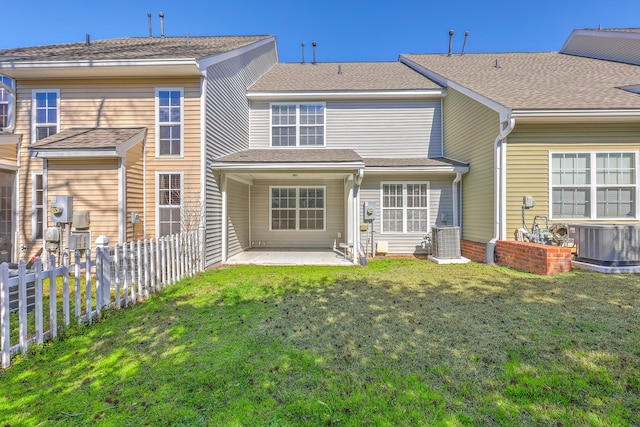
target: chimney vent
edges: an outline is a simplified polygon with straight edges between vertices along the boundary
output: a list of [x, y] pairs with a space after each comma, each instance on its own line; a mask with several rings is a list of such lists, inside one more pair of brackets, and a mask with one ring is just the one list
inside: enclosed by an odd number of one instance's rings
[[451, 56], [452, 52], [452, 39], [454, 34], [454, 30], [450, 30], [449, 33], [449, 43], [448, 52], [448, 56]]
[[86, 46], [90, 46], [90, 34], [87, 33], [86, 36], [85, 44]]
[[149, 12], [147, 13], [148, 21], [148, 25], [149, 37], [151, 38], [153, 37], [152, 30], [152, 16], [151, 12]]
[[464, 53], [466, 45], [467, 40], [469, 33], [468, 31], [465, 31], [465, 35], [461, 52], [461, 55], [464, 55]]
[[304, 56], [305, 52], [304, 50], [305, 48], [305, 43], [303, 42], [301, 43], [302, 57], [302, 62], [300, 63], [304, 64], [305, 62], [305, 54]]
[[159, 13], [160, 23], [160, 35], [163, 39], [165, 37], [164, 28], [164, 13], [162, 12]]
[[317, 60], [316, 55], [316, 48], [317, 44], [314, 40], [312, 43], [313, 51], [313, 64], [316, 64]]

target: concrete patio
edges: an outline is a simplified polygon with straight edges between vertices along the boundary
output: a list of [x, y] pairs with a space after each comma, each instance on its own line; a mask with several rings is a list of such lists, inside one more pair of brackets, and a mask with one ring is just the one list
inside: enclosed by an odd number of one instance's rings
[[344, 260], [344, 255], [336, 251], [330, 249], [320, 250], [296, 249], [271, 249], [261, 248], [259, 249], [249, 249], [239, 254], [232, 256], [223, 264], [230, 265], [240, 265], [244, 264], [265, 265], [314, 265], [337, 266], [350, 266], [355, 265], [348, 259]]

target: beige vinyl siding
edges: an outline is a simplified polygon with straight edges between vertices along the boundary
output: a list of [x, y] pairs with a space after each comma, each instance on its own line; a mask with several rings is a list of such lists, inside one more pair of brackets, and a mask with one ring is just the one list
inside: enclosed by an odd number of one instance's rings
[[5, 144], [0, 146], [0, 163], [12, 165], [17, 165], [17, 148], [15, 144]]
[[[306, 248], [331, 248], [339, 232], [345, 237], [345, 205], [343, 180], [301, 180], [267, 180], [255, 181], [251, 189], [251, 240], [255, 242], [261, 241], [265, 247]], [[326, 187], [325, 200], [325, 231], [287, 231], [281, 230], [269, 231], [270, 192], [269, 186], [283, 187], [290, 186]]]
[[[126, 153], [126, 214], [125, 218], [126, 226], [125, 241], [136, 241], [144, 238], [144, 220], [143, 215], [144, 211], [143, 198], [144, 193], [143, 172], [143, 152], [144, 142], [143, 142], [130, 149]], [[131, 221], [131, 212], [137, 212], [140, 217], [140, 223], [133, 225]]]
[[[249, 108], [245, 90], [274, 65], [277, 61], [275, 41], [261, 46], [249, 52], [214, 65], [207, 69], [206, 84], [206, 117], [205, 121], [206, 139], [205, 157], [209, 160], [228, 154], [249, 148]], [[221, 261], [221, 242], [222, 228], [221, 213], [222, 207], [219, 181], [220, 175], [208, 169], [206, 173], [205, 218], [205, 266], [211, 266]]]
[[[367, 202], [376, 202], [376, 218], [373, 222], [374, 242], [385, 241], [389, 243], [389, 254], [419, 254], [424, 252], [421, 247], [421, 243], [426, 233], [381, 233], [381, 182], [395, 182], [399, 183], [412, 182], [429, 182], [429, 188], [429, 226], [439, 225], [446, 225], [442, 221], [442, 215], [446, 216], [447, 224], [452, 226], [453, 214], [452, 182], [455, 176], [451, 175], [408, 174], [378, 175], [367, 173], [361, 185], [360, 198], [361, 205]], [[370, 243], [371, 232], [361, 233], [361, 243], [366, 247], [368, 240]], [[361, 208], [361, 216], [360, 221], [364, 221], [364, 214]]]
[[249, 237], [249, 185], [238, 182], [228, 178], [227, 185], [228, 196], [227, 200], [228, 210], [228, 256], [230, 257], [239, 253], [250, 246]]
[[[376, 158], [385, 157], [408, 158], [437, 157], [442, 155], [441, 124], [441, 103], [439, 99], [412, 101], [399, 100], [379, 101], [332, 101], [326, 103], [325, 118], [325, 147], [335, 149], [354, 149], [360, 156]], [[251, 148], [267, 148], [271, 147], [270, 134], [270, 103], [253, 101], [251, 105]]]
[[[146, 194], [144, 198], [146, 205], [146, 219], [144, 215], [145, 209], [140, 207], [141, 223], [136, 229], [136, 238], [149, 238], [155, 236], [155, 170], [167, 170], [184, 172], [184, 199], [191, 209], [197, 209], [200, 204], [201, 137], [200, 122], [200, 79], [196, 77], [182, 78], [136, 78], [69, 80], [24, 80], [17, 83], [17, 110], [16, 133], [23, 134], [21, 157], [22, 169], [20, 176], [20, 188], [31, 188], [31, 171], [42, 171], [42, 160], [29, 157], [28, 149], [31, 143], [31, 98], [33, 89], [60, 89], [60, 130], [78, 126], [134, 126], [147, 128], [146, 151]], [[179, 158], [168, 158], [156, 159], [155, 154], [155, 88], [184, 88], [184, 156]], [[31, 196], [30, 192], [20, 197], [20, 241], [31, 249]], [[127, 218], [127, 239], [131, 236], [130, 224]], [[85, 164], [87, 159], [76, 159], [77, 164]]]
[[48, 213], [50, 209], [53, 196], [60, 195], [73, 195], [73, 211], [88, 210], [90, 213], [90, 227], [93, 242], [99, 235], [106, 235], [110, 242], [118, 242], [118, 186], [118, 159], [108, 160], [85, 160], [81, 162], [52, 160], [48, 161], [47, 176], [48, 189], [45, 216], [49, 226], [56, 225], [50, 222]]
[[495, 139], [500, 131], [499, 117], [498, 113], [470, 98], [450, 88], [445, 96], [443, 113], [444, 119], [444, 126], [445, 156], [454, 159], [470, 163], [470, 171], [463, 175], [462, 184], [463, 213], [462, 218], [462, 239], [480, 242], [488, 242], [494, 235], [494, 147]]
[[[608, 123], [552, 124], [521, 124], [517, 122], [514, 131], [508, 136], [507, 151], [507, 239], [514, 239], [514, 229], [522, 227], [522, 197], [533, 196], [537, 206], [526, 211], [526, 221], [529, 228], [535, 215], [550, 216], [549, 199], [549, 151], [597, 151], [640, 150], [640, 123]], [[588, 220], [592, 223], [608, 223], [612, 220]], [[629, 221], [635, 223], [640, 221]]]

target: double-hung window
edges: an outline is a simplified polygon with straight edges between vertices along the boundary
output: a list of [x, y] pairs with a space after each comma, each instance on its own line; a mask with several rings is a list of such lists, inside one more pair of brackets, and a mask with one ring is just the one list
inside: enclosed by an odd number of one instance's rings
[[270, 229], [275, 230], [308, 231], [312, 230], [319, 231], [325, 230], [325, 209], [326, 205], [325, 201], [326, 191], [326, 187], [270, 187]]
[[33, 125], [32, 132], [32, 141], [37, 141], [59, 132], [60, 123], [59, 118], [60, 108], [59, 101], [60, 95], [59, 90], [50, 89], [44, 90], [33, 90], [32, 95], [32, 121]]
[[32, 175], [32, 240], [40, 240], [43, 238], [44, 220], [44, 193], [43, 176], [42, 172], [37, 172]]
[[156, 154], [158, 157], [165, 156], [170, 156], [181, 157], [183, 148], [183, 130], [184, 116], [183, 112], [184, 108], [183, 102], [184, 92], [182, 88], [156, 88], [156, 137], [157, 143]]
[[325, 105], [322, 103], [305, 103], [301, 104], [271, 104], [271, 146], [276, 147], [313, 147], [324, 146]]
[[575, 218], [590, 219], [637, 219], [637, 152], [572, 152], [570, 153], [551, 153], [550, 187], [551, 199], [551, 218], [556, 219], [571, 219]]
[[428, 231], [429, 225], [429, 213], [428, 209], [429, 187], [428, 182], [383, 182], [381, 185], [381, 220], [383, 233], [424, 233]]
[[[9, 90], [5, 89], [1, 84], [0, 87], [0, 130], [1, 130], [9, 126], [10, 122], [10, 111], [12, 108], [11, 104], [15, 102], [13, 94]], [[11, 78], [1, 75], [0, 76], [0, 82], [13, 90], [15, 90], [14, 82]]]
[[157, 175], [157, 218], [158, 226], [157, 228], [159, 237], [175, 234], [181, 232], [182, 216], [183, 191], [182, 184], [182, 173], [178, 172], [158, 172]]

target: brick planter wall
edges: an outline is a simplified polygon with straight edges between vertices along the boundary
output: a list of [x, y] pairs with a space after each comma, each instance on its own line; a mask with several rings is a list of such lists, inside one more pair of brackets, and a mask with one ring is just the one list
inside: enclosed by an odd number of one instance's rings
[[461, 255], [464, 257], [476, 262], [486, 262], [486, 245], [483, 243], [465, 240], [461, 240], [460, 243]]
[[505, 266], [532, 273], [544, 275], [551, 275], [563, 272], [567, 272], [571, 270], [571, 258], [572, 260], [571, 248], [553, 246], [527, 242], [513, 241], [496, 241], [496, 263]]

